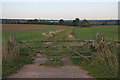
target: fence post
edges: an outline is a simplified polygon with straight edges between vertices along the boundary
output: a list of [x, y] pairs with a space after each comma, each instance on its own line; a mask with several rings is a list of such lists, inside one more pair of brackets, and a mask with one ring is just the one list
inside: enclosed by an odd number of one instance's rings
[[102, 33], [101, 38], [101, 42], [104, 42], [104, 37]]
[[9, 45], [11, 56], [12, 56], [14, 52], [14, 49], [15, 45], [14, 47], [15, 43], [15, 35], [14, 34], [10, 34], [10, 41]]
[[98, 33], [96, 34], [97, 40], [97, 47], [99, 47], [100, 41], [100, 33]]
[[99, 47], [102, 42], [104, 42], [104, 39], [103, 34], [98, 33], [96, 34], [97, 38], [97, 46]]
[[19, 43], [20, 45], [19, 41], [20, 41], [18, 38], [17, 43], [17, 56], [19, 53]]
[[[93, 41], [93, 46], [95, 46], [95, 41]], [[96, 37], [93, 37], [93, 40], [96, 40]]]
[[10, 43], [13, 44], [14, 44], [15, 40], [15, 35], [14, 34], [10, 34]]

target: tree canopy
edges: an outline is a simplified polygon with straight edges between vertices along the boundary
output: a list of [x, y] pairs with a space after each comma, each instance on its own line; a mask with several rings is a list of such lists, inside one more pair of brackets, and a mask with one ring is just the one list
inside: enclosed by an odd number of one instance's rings
[[64, 25], [64, 20], [62, 19], [59, 20], [59, 25]]
[[81, 26], [84, 27], [90, 27], [90, 23], [85, 19], [81, 22]]

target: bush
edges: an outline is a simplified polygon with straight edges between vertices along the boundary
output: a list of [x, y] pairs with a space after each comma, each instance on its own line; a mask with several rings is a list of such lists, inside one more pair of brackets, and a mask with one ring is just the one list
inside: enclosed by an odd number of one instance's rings
[[101, 45], [99, 47], [91, 46], [90, 47], [91, 52], [93, 53], [90, 59], [86, 59], [80, 58], [78, 59], [74, 58], [70, 59], [72, 60], [74, 64], [81, 66], [81, 67], [89, 72], [89, 74], [97, 78], [112, 78], [112, 80], [116, 80], [116, 78], [119, 78], [118, 71], [118, 66], [119, 68], [118, 63], [118, 59], [117, 44], [106, 43], [102, 44], [101, 42]]
[[95, 66], [101, 70], [101, 73], [102, 71], [104, 75], [109, 76], [108, 78], [117, 78], [118, 74], [118, 54], [116, 50], [117, 47], [115, 46], [109, 46], [104, 44], [102, 45], [101, 45], [99, 49], [98, 48], [96, 55], [95, 53], [93, 57], [95, 57], [91, 60], [93, 60], [91, 64], [91, 65]]
[[2, 76], [4, 77], [10, 74], [15, 72], [20, 69], [23, 65], [27, 64], [31, 64], [32, 63], [34, 59], [30, 58], [32, 57], [27, 57], [31, 54], [29, 53], [24, 51], [28, 51], [29, 50], [25, 50], [21, 49], [19, 54], [17, 54], [17, 52], [16, 48], [17, 48], [15, 44], [13, 49], [12, 45], [8, 42], [7, 44], [7, 42], [3, 42], [2, 49], [3, 47], [2, 52]]
[[90, 27], [90, 23], [86, 20], [85, 19], [81, 22], [81, 26], [84, 27]]

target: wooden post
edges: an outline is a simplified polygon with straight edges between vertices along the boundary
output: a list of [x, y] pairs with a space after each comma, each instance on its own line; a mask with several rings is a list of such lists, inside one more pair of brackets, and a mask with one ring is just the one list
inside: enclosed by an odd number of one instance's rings
[[14, 34], [10, 34], [10, 43], [14, 44], [15, 40], [15, 35]]
[[[93, 41], [93, 46], [95, 46], [95, 41]], [[94, 36], [93, 39], [94, 40], [96, 40]]]
[[100, 41], [100, 33], [97, 33], [96, 35], [97, 39], [97, 43], [101, 42]]
[[20, 41], [18, 38], [17, 43], [17, 55], [19, 55], [19, 43], [20, 45], [19, 41]]
[[104, 42], [104, 38], [102, 33], [101, 38], [101, 42]]
[[96, 34], [97, 38], [97, 46], [99, 47], [100, 46], [103, 41], [104, 43], [104, 39], [103, 34], [98, 33]]
[[98, 48], [101, 40], [100, 39], [100, 33], [98, 33], [96, 34], [97, 40], [97, 46]]
[[10, 41], [9, 45], [10, 51], [11, 56], [13, 56], [14, 50], [15, 45], [14, 47], [15, 44], [15, 35], [14, 34], [10, 34]]

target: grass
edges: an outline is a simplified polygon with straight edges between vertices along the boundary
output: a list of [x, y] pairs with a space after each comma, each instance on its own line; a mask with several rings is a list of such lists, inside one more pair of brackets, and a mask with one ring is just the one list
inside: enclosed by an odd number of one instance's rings
[[42, 65], [52, 67], [54, 67], [63, 66], [63, 62], [59, 59], [57, 58], [53, 59], [47, 61], [43, 64], [39, 64]]
[[[32, 57], [27, 57], [31, 54], [27, 52], [26, 54], [23, 50], [21, 50], [19, 55], [14, 57], [12, 56], [11, 58], [8, 54], [5, 59], [3, 56], [2, 64], [3, 62], [2, 67], [2, 76], [4, 77], [17, 71], [24, 65], [27, 64], [32, 64], [34, 59], [30, 58]], [[13, 56], [15, 54], [14, 52]], [[34, 54], [33, 56], [35, 56]]]
[[47, 33], [47, 34], [51, 31], [55, 31], [65, 29], [70, 29], [67, 27], [62, 27], [50, 26], [46, 25], [48, 26], [41, 25], [37, 25], [36, 27], [31, 25], [27, 25], [21, 24], [23, 25], [17, 25], [6, 24], [2, 25], [3, 27], [3, 37], [5, 40], [9, 40], [9, 37], [11, 33], [15, 34], [16, 38], [16, 39], [25, 40], [47, 40], [48, 38], [47, 37], [42, 35], [42, 33]]
[[[81, 67], [89, 72], [89, 74], [97, 78], [113, 78], [115, 79], [119, 77], [118, 72], [118, 58], [117, 54], [118, 55], [117, 51], [118, 45], [114, 44], [110, 48], [109, 43], [105, 43], [105, 45], [103, 45], [102, 44], [101, 49], [98, 49], [93, 46], [90, 47], [91, 52], [96, 54], [92, 56], [92, 58], [87, 60], [82, 58], [76, 59], [78, 58], [71, 58], [71, 60], [72, 60], [74, 64], [81, 66]], [[93, 39], [96, 35], [94, 34], [99, 33], [100, 33], [104, 35], [105, 40], [112, 40], [117, 41], [118, 39], [118, 27], [116, 26], [103, 27], [102, 26], [100, 27], [81, 28], [74, 28], [74, 33], [71, 34], [75, 36], [75, 38], [80, 39]], [[70, 55], [75, 55], [74, 53]], [[88, 54], [87, 52], [86, 54]]]
[[[118, 56], [117, 56], [118, 54], [116, 48], [117, 50], [117, 45], [113, 44], [112, 46], [109, 46], [104, 43], [104, 44], [101, 45], [99, 49], [98, 47], [97, 50], [93, 52], [95, 54], [91, 56], [93, 57], [89, 59], [79, 58], [80, 59], [75, 58], [71, 58], [71, 60], [72, 60], [74, 64], [81, 66], [81, 67], [89, 72], [89, 74], [97, 78], [118, 78]], [[71, 54], [74, 55], [76, 54]]]
[[[4, 26], [3, 24], [3, 37], [5, 42], [7, 42], [11, 33], [14, 33], [16, 37], [16, 39], [25, 40], [59, 40], [72, 39], [67, 36], [71, 33], [73, 36], [74, 34], [75, 39], [93, 39], [93, 37], [96, 37], [96, 33], [102, 33], [104, 36], [105, 40], [118, 40], [118, 28], [117, 26], [101, 27], [103, 26], [98, 27], [82, 28], [74, 28], [65, 26], [59, 27], [61, 26], [45, 25], [26, 25], [22, 24], [18, 25], [9, 24], [5, 24]], [[91, 55], [92, 52], [96, 52], [96, 57], [96, 58], [89, 59], [87, 60], [80, 58], [79, 59], [75, 58], [71, 58], [71, 59], [74, 63], [75, 64], [80, 66], [84, 69], [88, 70], [90, 74], [98, 78], [104, 78], [111, 77], [115, 77], [116, 72], [111, 72], [114, 73], [113, 76], [109, 76], [112, 74], [108, 74], [109, 72], [104, 72], [103, 74], [103, 68], [104, 70], [105, 71], [111, 71], [110, 66], [110, 64], [108, 69], [105, 64], [103, 65], [101, 65], [99, 61], [101, 61], [99, 56], [97, 54], [99, 53], [102, 54], [99, 52], [97, 53], [97, 51], [95, 47], [93, 45], [93, 47], [81, 49], [77, 49], [80, 50], [85, 51], [90, 50], [91, 52], [89, 53], [81, 53], [86, 56], [87, 55]], [[15, 59], [14, 57], [13, 60], [5, 60], [5, 64], [3, 64], [3, 76], [10, 74], [17, 71], [19, 69], [25, 64], [27, 64], [32, 63], [33, 59], [30, 57], [28, 57], [33, 51], [29, 49], [21, 49], [19, 56], [18, 55]], [[53, 43], [48, 45], [53, 46], [63, 46], [81, 45], [85, 43], [68, 43], [64, 42], [66, 43]], [[47, 61], [45, 65], [49, 65], [53, 66], [62, 65], [62, 62], [58, 59], [54, 59], [56, 60], [51, 60]], [[50, 34], [48, 33], [51, 31], [56, 31], [59, 30], [64, 30], [58, 34], [54, 35], [54, 37], [47, 38], [46, 36], [42, 35], [42, 33]], [[34, 50], [55, 51], [66, 51], [69, 49], [36, 49]], [[68, 54], [66, 53], [46, 53], [46, 55], [51, 56], [60, 56]], [[32, 46], [45, 46], [45, 44], [43, 43], [26, 43], [27, 45]], [[106, 54], [111, 54], [111, 58], [109, 55], [109, 58], [110, 60], [113, 55], [112, 52], [108, 52], [110, 53], [103, 53]], [[5, 53], [7, 53], [5, 49], [3, 54], [4, 55], [2, 56], [9, 55]], [[75, 56], [73, 55], [79, 56], [74, 53], [69, 55], [70, 56]], [[23, 45], [20, 45], [20, 47], [23, 47]], [[107, 63], [109, 64], [109, 62], [105, 62]], [[103, 56], [106, 58], [105, 55]], [[8, 56], [8, 58], [9, 59], [10, 57]], [[71, 31], [73, 30], [74, 32]], [[104, 67], [99, 67], [102, 66]], [[14, 54], [16, 54], [15, 52]], [[106, 61], [108, 60], [104, 60]], [[113, 59], [112, 61], [114, 61]], [[31, 53], [28, 53], [29, 52]], [[97, 62], [94, 62], [95, 61]], [[12, 64], [14, 65], [11, 65]]]
[[[22, 24], [18, 25], [6, 24], [4, 25], [3, 26], [3, 34], [2, 36], [4, 41], [3, 45], [4, 45], [3, 51], [2, 55], [3, 53], [3, 62], [2, 67], [3, 65], [3, 72], [2, 70], [3, 77], [4, 77], [15, 72], [20, 69], [23, 65], [27, 64], [31, 64], [33, 60], [31, 57], [36, 55], [31, 55], [33, 56], [29, 57], [32, 53], [35, 53], [30, 49], [28, 49], [20, 48], [20, 52], [18, 56], [17, 54], [14, 58], [14, 55], [17, 53], [16, 50], [12, 54], [7, 51], [9, 49], [8, 46], [10, 46], [6, 43], [9, 41], [9, 37], [11, 33], [14, 34], [15, 34], [15, 40], [19, 39], [22, 40], [45, 40], [49, 39], [47, 37], [42, 35], [42, 33], [50, 34], [48, 33], [51, 31], [63, 30], [64, 29], [65, 31], [62, 33], [61, 31], [60, 34], [56, 36], [56, 35], [53, 36], [57, 37], [53, 39], [63, 39], [62, 37], [64, 37], [63, 35], [67, 32], [66, 30], [71, 30], [71, 28], [65, 27], [47, 26], [49, 25], [45, 26], [47, 25], [36, 25], [38, 26], [32, 25], [20, 25]], [[46, 44], [40, 43], [26, 43], [27, 45], [32, 46], [43, 46]], [[61, 60], [54, 60], [56, 61], [49, 62], [53, 63], [53, 65], [57, 64], [57, 65], [61, 64], [61, 65], [63, 64], [59, 61]], [[57, 56], [59, 55], [57, 54], [50, 54], [50, 55]], [[20, 47], [23, 47], [22, 43], [21, 45], [20, 43]], [[46, 55], [49, 55], [49, 54], [46, 53]], [[64, 54], [59, 54], [62, 55], [66, 55]], [[54, 50], [56, 49], [51, 49]], [[54, 38], [50, 38], [52, 39]], [[38, 48], [37, 50], [39, 50]], [[11, 55], [8, 55], [9, 54]]]
[[32, 64], [33, 59], [32, 58], [28, 58], [24, 56], [18, 56], [17, 59], [15, 57], [14, 60], [7, 61], [7, 59], [2, 66], [3, 67], [2, 70], [2, 76], [5, 77], [5, 76], [17, 71], [18, 70], [24, 65], [27, 64]]
[[101, 27], [96, 27], [82, 28], [74, 28], [74, 33], [72, 34], [76, 37], [74, 38], [81, 39], [92, 39], [96, 37], [96, 33], [100, 33], [104, 35], [105, 40], [118, 40], [118, 26], [111, 26], [107, 27], [103, 26], [105, 27], [99, 26]]

